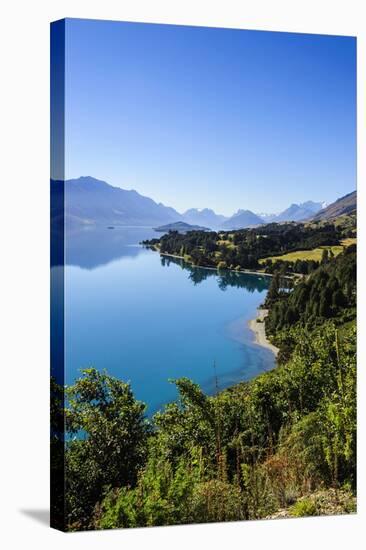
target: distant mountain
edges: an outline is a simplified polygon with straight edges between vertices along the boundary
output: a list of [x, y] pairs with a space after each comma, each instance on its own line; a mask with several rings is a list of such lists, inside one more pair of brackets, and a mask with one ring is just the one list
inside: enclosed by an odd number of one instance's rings
[[277, 216], [277, 214], [263, 213], [257, 213], [256, 215], [262, 219], [264, 223], [270, 223], [274, 221]]
[[183, 213], [182, 218], [184, 222], [191, 224], [202, 224], [212, 229], [221, 227], [228, 218], [222, 215], [218, 215], [211, 209], [205, 208], [201, 210], [196, 208], [192, 208]]
[[158, 232], [162, 232], [177, 231], [181, 233], [185, 233], [189, 231], [207, 231], [211, 230], [209, 228], [197, 225], [193, 225], [180, 221], [168, 224], [159, 227], [153, 228]]
[[140, 194], [134, 190], [125, 190], [118, 187], [114, 187], [103, 181], [90, 177], [82, 177], [65, 181], [65, 213], [66, 221], [69, 226], [90, 225], [120, 225], [153, 226], [159, 224], [170, 223], [181, 219], [181, 215], [175, 210]]
[[[279, 214], [268, 214], [258, 215], [249, 210], [239, 210], [229, 218], [215, 213], [212, 209], [207, 208], [201, 209], [192, 208], [181, 214], [174, 209], [140, 194], [134, 190], [127, 190], [109, 185], [107, 182], [87, 176], [65, 181], [65, 211], [66, 227], [71, 228], [77, 228], [83, 226], [138, 226], [155, 227], [182, 221], [192, 226], [214, 229], [237, 229], [255, 226], [265, 223], [292, 221], [302, 221], [314, 218], [314, 214], [318, 216], [332, 216], [333, 208], [343, 209], [342, 202], [338, 206], [339, 201], [325, 208], [323, 203], [309, 201], [299, 204], [294, 204]], [[63, 182], [53, 182], [53, 186], [62, 196]], [[52, 219], [60, 218], [63, 214], [54, 208]], [[352, 210], [352, 193], [343, 199], [350, 197], [348, 206], [344, 207]]]
[[222, 228], [227, 230], [230, 229], [240, 229], [259, 225], [264, 223], [262, 218], [255, 214], [249, 210], [238, 210], [232, 217], [227, 220], [222, 224]]
[[316, 202], [309, 200], [299, 205], [300, 208], [313, 212], [315, 214], [327, 206], [327, 203], [323, 202]]
[[294, 221], [302, 221], [313, 217], [316, 213], [322, 209], [324, 203], [316, 203], [312, 201], [308, 201], [303, 203], [299, 204], [292, 203], [289, 208], [288, 208], [273, 218], [271, 221], [277, 222]]
[[308, 219], [325, 207], [327, 203], [315, 202], [310, 200], [303, 203], [297, 204], [291, 204], [287, 209], [282, 212], [278, 214], [262, 213], [257, 214], [263, 221], [265, 223], [277, 222], [294, 221], [300, 221]]
[[357, 207], [357, 193], [358, 192], [354, 191], [342, 197], [319, 212], [312, 218], [314, 221], [319, 220], [330, 219], [342, 215], [356, 213]]

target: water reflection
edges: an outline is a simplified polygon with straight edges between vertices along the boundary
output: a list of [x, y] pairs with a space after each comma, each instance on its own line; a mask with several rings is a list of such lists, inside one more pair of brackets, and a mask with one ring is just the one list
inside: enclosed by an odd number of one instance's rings
[[193, 266], [182, 259], [168, 256], [161, 256], [161, 265], [168, 268], [171, 264], [178, 265], [183, 269], [188, 271], [188, 277], [194, 285], [200, 284], [204, 281], [212, 277], [217, 278], [217, 283], [220, 290], [225, 291], [228, 287], [232, 287], [245, 289], [251, 293], [256, 291], [259, 292], [268, 289], [270, 282], [270, 278], [265, 276], [254, 276], [250, 274], [241, 273], [233, 271], [225, 270], [219, 272], [215, 269], [205, 268]]
[[[141, 254], [152, 253], [139, 244], [143, 240], [156, 237], [156, 233], [153, 228], [139, 227], [116, 227], [112, 229], [105, 227], [91, 228], [65, 229], [65, 264], [91, 270], [104, 266], [114, 261], [126, 258], [136, 258]], [[182, 270], [187, 271], [189, 279], [195, 286], [211, 278], [216, 278], [218, 286], [224, 292], [228, 287], [243, 288], [252, 293], [256, 291], [261, 292], [268, 288], [270, 280], [267, 276], [258, 276], [226, 270], [218, 272], [215, 268], [205, 268], [193, 266], [182, 259], [169, 256], [161, 256], [160, 261], [163, 268], [171, 265], [180, 266]], [[60, 265], [55, 255], [53, 266]], [[153, 251], [154, 255], [159, 253]]]
[[126, 257], [136, 257], [145, 251], [139, 244], [143, 239], [156, 237], [156, 233], [152, 228], [140, 227], [117, 227], [110, 229], [106, 227], [74, 229], [66, 229], [65, 236], [65, 264], [71, 265], [90, 270], [106, 265], [113, 261]]
[[[137, 258], [141, 254], [145, 254], [149, 251], [139, 243], [144, 240], [154, 238], [157, 234], [153, 228], [139, 227], [116, 227], [112, 229], [105, 227], [76, 228], [65, 228], [65, 264], [91, 270], [104, 266], [114, 261], [126, 258]], [[256, 291], [260, 292], [268, 288], [270, 279], [264, 276], [259, 277], [248, 274], [225, 270], [219, 272], [215, 269], [197, 267], [187, 263], [183, 259], [165, 256], [161, 256], [161, 265], [166, 268], [173, 264], [179, 266], [188, 273], [188, 278], [195, 286], [210, 278], [216, 278], [218, 286], [223, 292], [229, 287], [243, 288], [252, 293]], [[54, 255], [53, 266], [59, 265], [58, 256]], [[157, 251], [152, 253], [158, 255]]]

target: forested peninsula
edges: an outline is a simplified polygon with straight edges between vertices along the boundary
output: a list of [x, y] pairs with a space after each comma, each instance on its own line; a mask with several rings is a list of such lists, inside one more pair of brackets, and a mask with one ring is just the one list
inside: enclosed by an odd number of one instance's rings
[[[225, 270], [253, 270], [274, 275], [264, 303], [269, 315], [264, 319], [266, 335], [279, 350], [276, 368], [253, 379], [207, 396], [194, 381], [184, 378], [172, 381], [178, 387], [179, 401], [168, 404], [151, 419], [146, 418], [144, 404], [136, 400], [128, 384], [94, 369], [86, 369], [73, 385], [64, 389], [53, 383], [52, 416], [52, 435], [53, 457], [64, 457], [65, 477], [66, 523], [63, 522], [63, 499], [53, 501], [53, 510], [66, 530], [144, 526], [350, 513], [356, 509], [356, 216], [343, 216], [328, 222], [271, 224], [257, 228], [226, 232], [172, 232], [144, 243], [161, 253], [179, 256], [189, 263]], [[54, 478], [62, 484], [60, 465], [54, 458], [52, 465]], [[65, 410], [67, 438], [63, 440], [62, 407], [65, 397], [68, 404]], [[292, 277], [289, 283], [283, 284], [283, 276]]]

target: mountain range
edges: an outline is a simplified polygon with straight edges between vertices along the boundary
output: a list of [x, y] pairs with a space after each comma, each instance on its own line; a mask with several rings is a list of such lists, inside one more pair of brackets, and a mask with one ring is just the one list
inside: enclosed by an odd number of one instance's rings
[[297, 204], [293, 203], [286, 209], [282, 212], [278, 214], [258, 214], [266, 223], [274, 222], [293, 221], [301, 221], [312, 218], [319, 211], [327, 205], [324, 203], [309, 201], [303, 203]]
[[200, 209], [192, 208], [181, 214], [173, 208], [157, 202], [132, 190], [127, 190], [109, 185], [108, 183], [88, 176], [65, 181], [65, 211], [66, 223], [68, 227], [93, 226], [142, 226], [153, 227], [160, 225], [180, 222], [207, 227], [214, 230], [223, 229], [229, 230], [255, 226], [265, 223], [291, 221], [303, 221], [311, 219], [325, 219], [333, 216], [335, 212], [351, 211], [355, 209], [356, 191], [328, 206], [323, 203], [309, 201], [298, 204], [292, 204], [280, 214], [256, 214], [249, 210], [240, 209], [230, 217], [221, 216], [208, 208]]
[[320, 211], [313, 218], [315, 221], [320, 220], [325, 220], [337, 217], [343, 215], [347, 215], [351, 214], [356, 213], [357, 209], [357, 193], [358, 192], [354, 191], [337, 200]]

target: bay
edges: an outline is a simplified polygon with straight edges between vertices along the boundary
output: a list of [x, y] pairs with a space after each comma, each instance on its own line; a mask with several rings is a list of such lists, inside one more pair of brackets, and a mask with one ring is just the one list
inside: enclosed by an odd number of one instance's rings
[[180, 259], [164, 257], [140, 245], [141, 240], [158, 236], [151, 228], [118, 227], [114, 229], [102, 228], [71, 232], [66, 235], [65, 298], [65, 381], [70, 385], [79, 376], [82, 368], [95, 367], [130, 383], [135, 396], [148, 405], [147, 413], [151, 414], [177, 397], [176, 387], [169, 381], [181, 377], [187, 377], [198, 383], [209, 394], [243, 380], [247, 380], [274, 367], [275, 359], [271, 351], [255, 344], [253, 335], [247, 325], [249, 319], [255, 317], [257, 308], [264, 300], [269, 284], [268, 278], [252, 274], [240, 274], [228, 271], [222, 272], [188, 265]]

